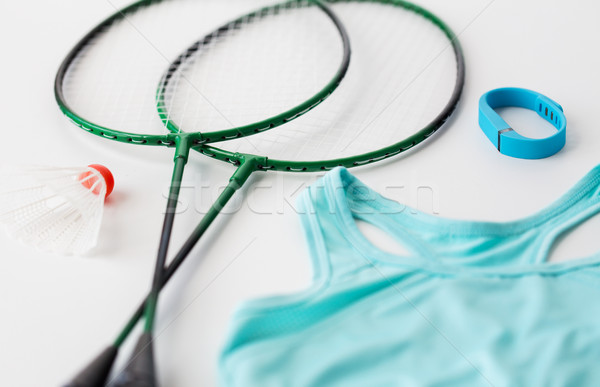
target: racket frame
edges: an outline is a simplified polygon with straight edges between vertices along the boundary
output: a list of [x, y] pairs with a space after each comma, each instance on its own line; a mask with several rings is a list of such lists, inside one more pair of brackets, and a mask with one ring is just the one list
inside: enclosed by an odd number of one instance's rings
[[[339, 33], [343, 47], [342, 59], [338, 68], [332, 79], [317, 93], [299, 105], [269, 119], [245, 126], [203, 134], [179, 132], [161, 135], [151, 135], [130, 133], [108, 128], [94, 123], [75, 113], [67, 104], [63, 90], [64, 80], [71, 65], [85, 46], [113, 23], [120, 20], [125, 20], [128, 16], [144, 7], [159, 3], [164, 0], [141, 0], [125, 8], [106, 19], [86, 35], [69, 53], [59, 68], [55, 81], [55, 97], [62, 112], [77, 126], [93, 134], [110, 140], [141, 145], [167, 146], [175, 149], [174, 166], [163, 226], [151, 289], [149, 294], [140, 310], [145, 318], [144, 332], [140, 337], [139, 344], [145, 340], [152, 344], [151, 337], [153, 330], [160, 291], [165, 282], [165, 274], [169, 272], [165, 267], [183, 175], [190, 151], [193, 147], [210, 141], [221, 141], [233, 136], [239, 137], [253, 134], [274, 128], [298, 117], [322, 102], [337, 88], [347, 71], [350, 60], [350, 46], [347, 31], [337, 17], [319, 0], [308, 0], [307, 5], [315, 5], [321, 9], [333, 23]], [[255, 156], [248, 156], [249, 162], [245, 162], [246, 157], [237, 157], [232, 163], [239, 165], [238, 171], [231, 177], [230, 186], [214, 205], [209, 216], [205, 216], [199, 227], [208, 227], [223, 208], [218, 202], [224, 205], [257, 167], [257, 160], [263, 159]], [[125, 371], [130, 377], [155, 379], [155, 371], [148, 369], [140, 373], [136, 362], [148, 362], [143, 367], [153, 366], [151, 345], [143, 345], [143, 354], [135, 352]], [[304, 6], [305, 0], [290, 0], [283, 3], [265, 7], [236, 19], [215, 30], [210, 36], [217, 36], [223, 30], [248, 20], [266, 15], [272, 10], [278, 10], [296, 5]], [[74, 379], [82, 377], [86, 380], [86, 384], [103, 384], [111, 365], [102, 363], [102, 372], [89, 372], [97, 370], [98, 364], [95, 360]], [[116, 355], [116, 350], [128, 335], [135, 324], [130, 322], [111, 347], [110, 353]], [[201, 231], [191, 246], [195, 245], [205, 230]], [[179, 254], [182, 263], [191, 249], [184, 254]], [[156, 106], [160, 113], [160, 105]]]
[[[260, 170], [270, 170], [292, 172], [312, 172], [327, 171], [339, 166], [350, 168], [366, 165], [392, 157], [409, 150], [430, 137], [452, 116], [461, 98], [465, 80], [465, 64], [463, 51], [457, 36], [444, 21], [431, 12], [415, 4], [402, 0], [327, 0], [327, 3], [349, 3], [354, 2], [369, 3], [378, 3], [400, 7], [418, 14], [439, 28], [448, 39], [456, 58], [456, 79], [453, 91], [446, 105], [430, 123], [412, 135], [396, 143], [380, 149], [353, 156], [320, 161], [297, 161], [281, 160], [268, 158], [264, 164], [260, 163], [256, 166]], [[213, 146], [202, 144], [193, 148], [204, 155], [219, 160], [239, 165], [244, 159], [248, 159], [252, 155], [232, 152]], [[170, 126], [170, 130], [177, 130], [176, 126]]]
[[[195, 146], [207, 143], [217, 142], [251, 135], [275, 128], [304, 114], [321, 103], [330, 96], [340, 84], [347, 72], [349, 66], [351, 52], [348, 34], [340, 20], [319, 0], [290, 0], [277, 4], [264, 7], [228, 22], [215, 30], [196, 43], [197, 49], [220, 35], [223, 31], [250, 20], [259, 19], [272, 12], [277, 12], [286, 8], [301, 7], [313, 5], [318, 7], [324, 12], [334, 25], [339, 33], [343, 48], [342, 58], [336, 72], [326, 85], [315, 94], [296, 106], [272, 117], [254, 123], [232, 128], [209, 132], [184, 133], [172, 124], [158, 106], [159, 115], [171, 133], [159, 135], [153, 134], [141, 134], [122, 131], [96, 124], [75, 112], [67, 102], [63, 90], [63, 84], [68, 70], [81, 51], [94, 39], [112, 24], [118, 21], [127, 19], [128, 15], [132, 14], [147, 6], [163, 2], [165, 0], [141, 0], [110, 16], [89, 32], [75, 45], [62, 62], [57, 73], [54, 84], [55, 98], [59, 107], [65, 116], [76, 126], [92, 134], [111, 140], [126, 143], [141, 145], [177, 147], [179, 137], [187, 137], [186, 141]], [[162, 99], [160, 86], [157, 95], [157, 103]], [[170, 65], [169, 69], [186, 54], [184, 53]]]

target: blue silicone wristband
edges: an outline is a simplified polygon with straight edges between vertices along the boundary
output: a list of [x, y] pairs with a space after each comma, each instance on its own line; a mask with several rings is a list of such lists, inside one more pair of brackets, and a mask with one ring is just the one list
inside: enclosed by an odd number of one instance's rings
[[[566, 119], [561, 106], [557, 103], [543, 95], [534, 91], [518, 88], [499, 88], [485, 93], [479, 100], [479, 125], [488, 138], [502, 154], [513, 157], [527, 159], [537, 159], [552, 156], [564, 147], [566, 140]], [[538, 139], [524, 137], [513, 130], [493, 109], [503, 107], [520, 107], [535, 111], [544, 119], [557, 128], [557, 132], [549, 137]]]

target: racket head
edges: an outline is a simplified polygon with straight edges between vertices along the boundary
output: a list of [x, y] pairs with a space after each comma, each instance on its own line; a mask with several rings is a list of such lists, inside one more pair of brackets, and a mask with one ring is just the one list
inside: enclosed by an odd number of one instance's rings
[[[441, 19], [422, 7], [401, 0], [331, 0], [332, 9], [346, 26], [353, 46], [352, 63], [343, 83], [329, 99], [306, 115], [274, 131], [253, 137], [253, 146], [261, 149], [261, 161], [257, 169], [297, 172], [309, 172], [329, 170], [339, 166], [350, 168], [384, 160], [409, 150], [429, 138], [444, 125], [459, 103], [465, 80], [465, 69], [463, 53], [457, 36]], [[253, 150], [238, 140], [195, 148], [204, 155], [235, 164], [242, 162]]]
[[[298, 117], [323, 101], [336, 89], [345, 75], [350, 61], [350, 47], [347, 34], [343, 26], [327, 6], [316, 0], [290, 0], [274, 5], [268, 0], [235, 0], [228, 2], [216, 0], [142, 0], [120, 10], [93, 29], [72, 49], [59, 68], [55, 81], [55, 96], [61, 110], [77, 126], [93, 134], [121, 142], [148, 145], [176, 146], [178, 134], [184, 132], [197, 144], [250, 135], [279, 126]], [[164, 82], [164, 70], [178, 61], [177, 56], [191, 45], [197, 45], [194, 54], [202, 53], [200, 60], [211, 73], [203, 76], [212, 80], [208, 86], [189, 85], [194, 98], [185, 108], [206, 115], [192, 126], [173, 128], [169, 114], [157, 114], [157, 106], [165, 103], [164, 92], [158, 100], [156, 85]], [[291, 86], [259, 90], [266, 78], [275, 76], [289, 80], [290, 85], [304, 84], [302, 91], [294, 90]], [[218, 105], [236, 97], [235, 101], [253, 101], [256, 107], [263, 103], [265, 107], [249, 113], [242, 103], [236, 103], [233, 110]], [[205, 105], [203, 110], [194, 106], [200, 101]], [[178, 81], [188, 83], [186, 77], [179, 77]], [[175, 133], [171, 135], [165, 126]]]

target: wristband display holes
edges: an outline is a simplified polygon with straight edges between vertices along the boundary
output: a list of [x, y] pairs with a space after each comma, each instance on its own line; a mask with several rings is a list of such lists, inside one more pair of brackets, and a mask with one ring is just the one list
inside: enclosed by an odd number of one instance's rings
[[[549, 121], [554, 123], [557, 127], [561, 127], [561, 123], [559, 119], [559, 115], [554, 115], [554, 111], [550, 110], [550, 117]], [[545, 107], [540, 103], [538, 107], [540, 114], [543, 112], [546, 117], [549, 115], [549, 109], [547, 106]]]

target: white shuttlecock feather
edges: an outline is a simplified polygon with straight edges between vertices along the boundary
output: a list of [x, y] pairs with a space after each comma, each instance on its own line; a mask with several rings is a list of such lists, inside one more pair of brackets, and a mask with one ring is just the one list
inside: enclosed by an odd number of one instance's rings
[[42, 250], [67, 255], [82, 254], [93, 248], [97, 243], [103, 212], [105, 198], [111, 193], [114, 183], [112, 175], [108, 169], [99, 165], [92, 165], [87, 167], [71, 168], [37, 167], [15, 167], [5, 168], [2, 172], [2, 185], [0, 189], [0, 222], [11, 236], [28, 245], [34, 246]]

